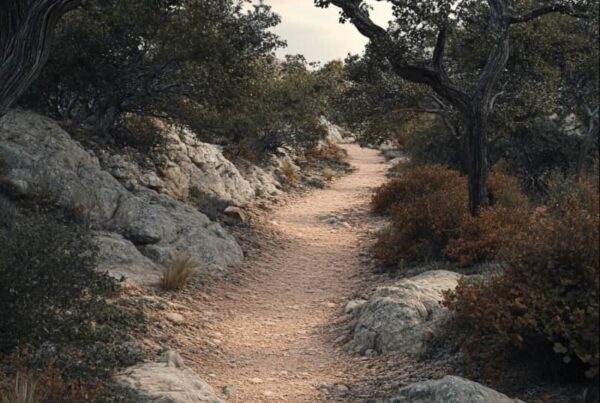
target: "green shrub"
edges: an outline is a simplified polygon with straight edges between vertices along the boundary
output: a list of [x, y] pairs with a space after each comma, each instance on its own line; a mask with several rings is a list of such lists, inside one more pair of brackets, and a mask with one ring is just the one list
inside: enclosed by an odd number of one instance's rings
[[83, 379], [107, 378], [116, 368], [136, 362], [141, 356], [141, 351], [124, 344], [130, 332], [142, 324], [141, 317], [113, 303], [108, 303], [106, 299], [118, 296], [118, 285], [106, 274], [96, 271], [96, 247], [85, 227], [66, 222], [58, 213], [15, 210], [4, 198], [0, 197], [0, 297], [0, 353], [8, 354], [28, 346], [34, 353], [30, 366], [47, 365], [48, 360], [54, 360], [66, 378]]
[[482, 365], [493, 371], [494, 365], [517, 353], [530, 357], [547, 367], [565, 371], [559, 373], [597, 378], [599, 359], [598, 329], [599, 325], [599, 217], [598, 188], [595, 184], [570, 181], [568, 186], [560, 186], [550, 195], [551, 204], [547, 210], [539, 209], [523, 229], [512, 236], [498, 254], [507, 267], [503, 274], [483, 283], [462, 282], [454, 292], [447, 294], [445, 304], [455, 312], [455, 325], [462, 342], [463, 349], [475, 367]]

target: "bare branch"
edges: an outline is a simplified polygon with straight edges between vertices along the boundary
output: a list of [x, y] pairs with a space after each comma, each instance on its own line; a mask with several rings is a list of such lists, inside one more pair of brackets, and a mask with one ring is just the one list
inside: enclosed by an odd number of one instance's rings
[[505, 93], [505, 91], [500, 91], [492, 97], [490, 101], [489, 106], [490, 111], [493, 111], [497, 98]]
[[[331, 4], [341, 8], [344, 14], [357, 29], [362, 34], [371, 40], [372, 44], [374, 45], [385, 54], [396, 74], [405, 79], [412, 82], [429, 85], [436, 93], [451, 103], [458, 109], [466, 113], [470, 110], [470, 105], [471, 99], [469, 95], [455, 87], [450, 83], [445, 74], [441, 74], [436, 70], [419, 65], [409, 63], [404, 53], [396, 46], [394, 42], [385, 29], [374, 23], [361, 9], [361, 0], [331, 0]], [[441, 61], [441, 51], [438, 51], [439, 58]]]
[[590, 14], [575, 10], [571, 6], [562, 4], [553, 4], [539, 7], [525, 14], [521, 15], [513, 15], [509, 16], [508, 21], [510, 24], [521, 23], [529, 21], [540, 17], [547, 14], [554, 13], [558, 13], [578, 18], [590, 18]]

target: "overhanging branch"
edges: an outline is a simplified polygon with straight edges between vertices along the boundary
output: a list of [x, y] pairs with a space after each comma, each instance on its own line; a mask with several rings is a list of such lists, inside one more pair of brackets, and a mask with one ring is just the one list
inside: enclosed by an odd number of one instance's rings
[[588, 18], [591, 16], [587, 13], [583, 12], [574, 9], [570, 6], [562, 4], [553, 4], [539, 7], [525, 14], [521, 15], [511, 15], [508, 19], [509, 23], [511, 24], [528, 22], [529, 21], [540, 17], [547, 14], [556, 13], [567, 15], [578, 18]]

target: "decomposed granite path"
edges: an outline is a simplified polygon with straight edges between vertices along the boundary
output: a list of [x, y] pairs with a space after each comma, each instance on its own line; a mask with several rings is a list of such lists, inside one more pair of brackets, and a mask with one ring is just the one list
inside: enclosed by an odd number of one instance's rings
[[[337, 318], [343, 304], [359, 286], [361, 261], [359, 243], [367, 229], [359, 222], [352, 222], [352, 215], [365, 216], [373, 187], [383, 183], [387, 166], [378, 151], [353, 145], [345, 145], [348, 155], [348, 161], [356, 170], [350, 174], [337, 180], [325, 189], [315, 190], [279, 208], [270, 215], [268, 225], [273, 225], [285, 240], [284, 247], [273, 248], [252, 261], [252, 276], [234, 291], [236, 297], [222, 300], [211, 308], [219, 319], [214, 322], [214, 333], [218, 335], [219, 357], [203, 361], [199, 368], [206, 379], [223, 398], [230, 402], [318, 402], [332, 400], [345, 401], [351, 367], [359, 362], [334, 343], [326, 330]], [[345, 224], [333, 225], [322, 218], [329, 215], [344, 216], [348, 218]]]

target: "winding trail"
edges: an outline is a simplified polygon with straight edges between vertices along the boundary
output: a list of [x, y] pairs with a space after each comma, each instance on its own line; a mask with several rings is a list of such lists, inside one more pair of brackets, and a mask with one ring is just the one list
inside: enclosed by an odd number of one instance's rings
[[[366, 216], [371, 189], [384, 181], [386, 168], [384, 161], [377, 151], [353, 145], [345, 145], [348, 155], [348, 161], [356, 170], [325, 189], [316, 190], [275, 210], [269, 220], [286, 241], [283, 247], [271, 249], [251, 261], [253, 274], [236, 293], [236, 298], [224, 299], [215, 308], [220, 319], [215, 326], [221, 353], [219, 359], [202, 362], [202, 372], [210, 375], [207, 379], [228, 402], [317, 402], [338, 399], [343, 402], [350, 371], [356, 361], [336, 345], [327, 329], [339, 316], [339, 309], [359, 287], [361, 260], [359, 255], [360, 239], [367, 230], [357, 217]], [[350, 226], [336, 226], [321, 220], [326, 215], [343, 216]], [[233, 393], [228, 398], [222, 389], [226, 385], [232, 385]]]

